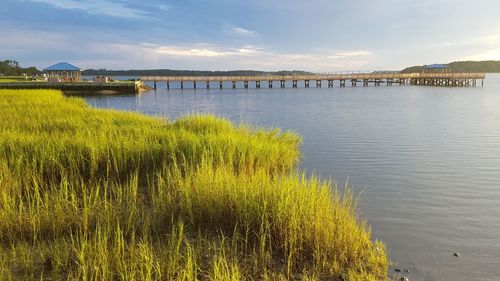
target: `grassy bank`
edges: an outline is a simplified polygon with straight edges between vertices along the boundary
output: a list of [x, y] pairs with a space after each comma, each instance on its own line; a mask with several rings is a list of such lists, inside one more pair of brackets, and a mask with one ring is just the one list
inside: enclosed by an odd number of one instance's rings
[[174, 122], [133, 113], [91, 109], [81, 99], [63, 97], [59, 91], [44, 90], [30, 91], [0, 90], [0, 279], [161, 280], [374, 280], [386, 280], [388, 263], [383, 243], [371, 241], [368, 227], [356, 217], [354, 199], [348, 194], [341, 197], [329, 183], [313, 178], [305, 179], [296, 169], [299, 153], [300, 138], [293, 133], [251, 128], [243, 125], [235, 126], [227, 121], [209, 116], [188, 116]]
[[20, 82], [27, 82], [30, 81], [23, 76], [0, 76], [0, 83]]

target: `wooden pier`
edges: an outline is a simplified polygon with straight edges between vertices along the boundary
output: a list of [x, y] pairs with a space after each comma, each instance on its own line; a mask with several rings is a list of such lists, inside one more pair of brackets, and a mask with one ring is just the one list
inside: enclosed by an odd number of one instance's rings
[[232, 88], [236, 88], [238, 82], [242, 82], [244, 88], [249, 88], [249, 82], [254, 83], [256, 88], [261, 88], [262, 83], [267, 81], [267, 87], [270, 88], [277, 86], [284, 89], [286, 84], [291, 82], [292, 88], [297, 88], [301, 80], [305, 88], [309, 88], [313, 80], [313, 86], [318, 87], [325, 85], [330, 88], [334, 87], [334, 82], [338, 82], [341, 88], [350, 84], [353, 88], [359, 85], [364, 86], [380, 86], [383, 84], [390, 86], [394, 84], [405, 85], [428, 86], [457, 87], [474, 87], [478, 85], [479, 80], [483, 86], [485, 77], [485, 73], [354, 73], [350, 74], [325, 74], [303, 75], [295, 75], [281, 76], [277, 75], [259, 76], [144, 76], [139, 79], [144, 82], [152, 82], [156, 91], [158, 81], [166, 83], [166, 88], [170, 90], [172, 81], [180, 84], [180, 88], [183, 89], [186, 82], [192, 84], [194, 89], [200, 86], [209, 89], [214, 83], [222, 90], [224, 82], [231, 82]]
[[54, 89], [61, 90], [66, 93], [125, 93], [132, 94], [139, 93], [144, 87], [143, 81], [125, 81], [123, 82], [109, 82], [105, 83], [87, 82], [58, 82], [54, 83], [48, 82], [18, 82], [0, 83], [0, 89]]

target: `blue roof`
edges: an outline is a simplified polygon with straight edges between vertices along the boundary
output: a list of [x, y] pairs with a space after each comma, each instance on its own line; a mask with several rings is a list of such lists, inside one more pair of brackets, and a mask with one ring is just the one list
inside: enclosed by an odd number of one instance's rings
[[81, 69], [77, 67], [66, 62], [60, 62], [44, 69], [44, 71], [80, 71]]
[[448, 65], [446, 64], [433, 64], [424, 66], [426, 68], [435, 69], [444, 68], [448, 68]]

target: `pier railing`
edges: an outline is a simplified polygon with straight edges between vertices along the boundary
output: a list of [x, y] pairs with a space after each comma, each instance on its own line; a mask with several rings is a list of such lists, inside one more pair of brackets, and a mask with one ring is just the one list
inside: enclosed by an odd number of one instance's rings
[[298, 88], [298, 81], [303, 81], [304, 87], [309, 88], [311, 80], [316, 81], [316, 87], [321, 87], [322, 81], [326, 81], [329, 88], [334, 87], [334, 82], [338, 81], [341, 87], [346, 87], [346, 81], [350, 81], [354, 88], [359, 82], [364, 86], [368, 86], [371, 84], [378, 86], [385, 84], [389, 86], [395, 84], [403, 85], [434, 86], [459, 87], [468, 87], [477, 85], [477, 79], [481, 80], [481, 86], [485, 77], [485, 73], [423, 73], [371, 72], [373, 73], [319, 74], [297, 75], [266, 75], [244, 76], [144, 76], [139, 79], [144, 82], [152, 82], [156, 91], [158, 82], [166, 82], [166, 89], [170, 89], [170, 82], [180, 82], [180, 88], [183, 89], [185, 81], [193, 83], [193, 88], [196, 89], [198, 81], [205, 82], [208, 90], [212, 82], [218, 82], [221, 90], [223, 87], [223, 82], [232, 82], [232, 88], [237, 88], [237, 82], [243, 82], [244, 88], [249, 88], [249, 82], [255, 82], [255, 88], [261, 88], [261, 82], [268, 81], [268, 88], [272, 88], [274, 82], [280, 81], [280, 88], [285, 88], [287, 81], [292, 83], [292, 88]]
[[485, 79], [485, 73], [379, 73], [352, 73], [350, 74], [326, 74], [304, 75], [267, 75], [245, 76], [146, 76], [140, 77], [140, 81], [151, 82], [178, 82], [183, 81], [187, 82], [191, 81], [270, 81], [319, 80], [354, 80], [375, 79], [379, 80], [390, 79], [470, 79]]

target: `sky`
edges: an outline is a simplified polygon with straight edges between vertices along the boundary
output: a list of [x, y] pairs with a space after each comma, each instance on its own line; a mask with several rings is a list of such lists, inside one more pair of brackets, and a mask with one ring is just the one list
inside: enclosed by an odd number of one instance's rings
[[229, 70], [244, 69], [267, 70], [302, 70], [320, 72], [375, 70], [399, 70], [407, 66], [449, 62], [460, 60], [500, 60], [500, 0], [254, 0], [180, 0], [174, 1], [88, 0], [2, 0], [0, 11], [0, 60], [10, 59], [17, 60], [23, 67], [34, 66], [41, 69], [64, 60], [85, 69], [156, 69]]

